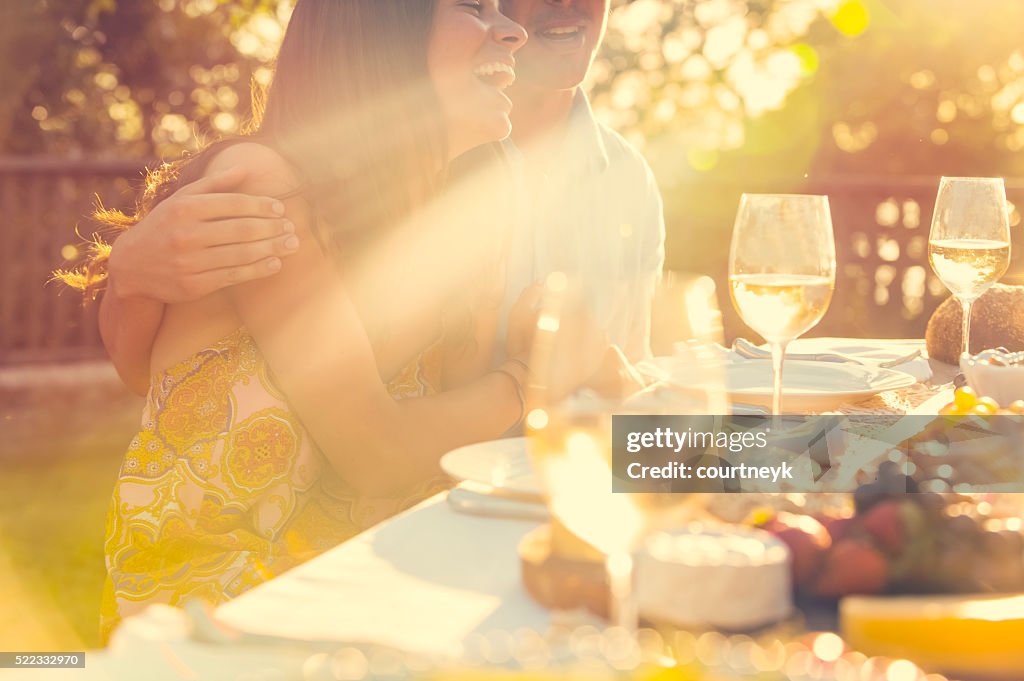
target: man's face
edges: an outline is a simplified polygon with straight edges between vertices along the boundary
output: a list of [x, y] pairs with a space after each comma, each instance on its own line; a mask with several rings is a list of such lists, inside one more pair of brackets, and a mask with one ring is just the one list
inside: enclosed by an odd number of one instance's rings
[[502, 0], [503, 13], [528, 30], [529, 38], [526, 45], [516, 54], [517, 76], [522, 82], [547, 89], [570, 89], [580, 84], [586, 75], [605, 30], [610, 0]]

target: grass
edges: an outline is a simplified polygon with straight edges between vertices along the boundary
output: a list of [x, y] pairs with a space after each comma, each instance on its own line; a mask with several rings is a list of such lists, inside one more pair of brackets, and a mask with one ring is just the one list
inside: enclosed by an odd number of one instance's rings
[[81, 389], [30, 389], [0, 392], [0, 593], [6, 604], [0, 612], [0, 650], [78, 650], [98, 647], [98, 610], [104, 574], [102, 543], [107, 505], [125, 447], [137, 425], [142, 402], [110, 383]]

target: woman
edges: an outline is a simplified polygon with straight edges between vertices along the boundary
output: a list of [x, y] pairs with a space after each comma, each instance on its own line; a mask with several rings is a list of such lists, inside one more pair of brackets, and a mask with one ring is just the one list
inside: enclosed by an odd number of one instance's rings
[[[497, 278], [469, 283], [459, 274], [468, 258], [448, 260], [452, 231], [432, 232], [438, 218], [453, 216], [432, 199], [445, 195], [449, 161], [475, 147], [508, 135], [510, 103], [501, 92], [512, 81], [513, 54], [526, 41], [524, 30], [500, 14], [496, 0], [298, 0], [258, 122], [251, 135], [217, 143], [153, 178], [140, 215], [181, 186], [238, 164], [250, 169], [243, 193], [281, 197], [276, 209], [292, 222], [300, 247], [273, 278], [241, 284], [197, 301], [167, 307], [152, 353], [153, 374], [141, 430], [131, 443], [114, 490], [105, 544], [108, 573], [102, 615], [105, 638], [118, 620], [156, 602], [176, 604], [194, 596], [218, 603], [245, 591], [346, 538], [396, 506], [390, 500], [415, 498], [436, 472], [439, 455], [458, 445], [499, 436], [523, 417], [522, 393], [532, 300], [524, 296], [510, 324], [506, 353], [511, 358], [496, 371], [480, 372], [490, 354]], [[440, 394], [441, 361], [461, 359]], [[112, 224], [128, 227], [131, 218], [107, 215]], [[460, 236], [485, 233], [486, 221]], [[473, 236], [483, 248], [496, 240]], [[424, 278], [444, 274], [443, 286]], [[501, 269], [484, 262], [491, 275]]]

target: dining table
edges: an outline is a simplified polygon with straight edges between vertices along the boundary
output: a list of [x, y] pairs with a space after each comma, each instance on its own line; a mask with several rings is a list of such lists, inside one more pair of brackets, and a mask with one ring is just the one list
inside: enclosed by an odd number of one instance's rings
[[[375, 645], [431, 659], [460, 660], [489, 637], [511, 636], [523, 631], [546, 632], [564, 616], [535, 603], [523, 585], [517, 549], [522, 539], [542, 522], [536, 518], [463, 513], [449, 503], [449, 492], [442, 492], [222, 605], [211, 614], [214, 620], [257, 641], [313, 641]], [[148, 675], [148, 679], [215, 678], [216, 669], [240, 669], [259, 657], [241, 655], [237, 646], [210, 647], [190, 639], [173, 615], [166, 612], [128, 619], [115, 634], [109, 648], [89, 653], [93, 679], [138, 678], [139, 665], [159, 665], [162, 672]], [[922, 358], [917, 364], [918, 381], [911, 387], [849, 405], [845, 413], [886, 413], [895, 416], [932, 413], [951, 400], [955, 368]], [[891, 342], [894, 352], [924, 347], [923, 341], [869, 341], [881, 349]], [[805, 350], [819, 344], [835, 347], [840, 339], [803, 340]], [[865, 343], [848, 338], [847, 345]], [[0, 669], [0, 681], [10, 678]], [[65, 674], [53, 678], [76, 678]]]
[[[516, 547], [540, 521], [462, 513], [448, 503], [448, 492], [443, 492], [353, 538], [285, 574], [221, 606], [215, 615], [227, 625], [260, 634], [318, 640], [357, 641], [386, 645], [414, 653], [456, 659], [463, 655], [466, 642], [476, 637], [525, 629], [544, 631], [552, 625], [552, 612], [534, 602], [523, 587]], [[951, 401], [955, 368], [923, 358], [916, 362], [920, 380], [910, 388], [879, 395], [844, 408], [843, 413], [908, 415], [937, 413], [937, 408]], [[824, 338], [793, 342], [792, 351], [807, 352], [822, 347], [879, 347], [898, 354], [909, 348], [924, 349], [923, 340], [868, 341]]]
[[[462, 513], [448, 503], [449, 492], [443, 492], [353, 538], [285, 574], [221, 606], [215, 615], [226, 624], [253, 633], [318, 640], [359, 641], [391, 646], [417, 654], [456, 658], [462, 656], [466, 642], [481, 636], [524, 629], [543, 631], [552, 626], [552, 612], [533, 602], [522, 584], [517, 546], [540, 521]], [[892, 395], [880, 394], [844, 409], [843, 413], [909, 415], [937, 413], [937, 408], [951, 401], [954, 368], [924, 358], [919, 365], [930, 377]], [[836, 347], [836, 338], [792, 344], [797, 351], [825, 344]], [[900, 349], [924, 346], [922, 341], [874, 341]], [[863, 346], [863, 340], [847, 344]]]

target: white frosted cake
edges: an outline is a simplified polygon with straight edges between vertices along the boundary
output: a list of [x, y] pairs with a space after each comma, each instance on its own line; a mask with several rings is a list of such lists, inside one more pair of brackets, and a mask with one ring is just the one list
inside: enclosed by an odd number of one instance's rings
[[695, 526], [686, 529], [652, 535], [636, 559], [636, 579], [638, 604], [643, 618], [682, 627], [715, 628], [738, 631], [754, 629], [788, 617], [792, 611], [792, 591], [788, 547], [765, 531], [729, 526]]

